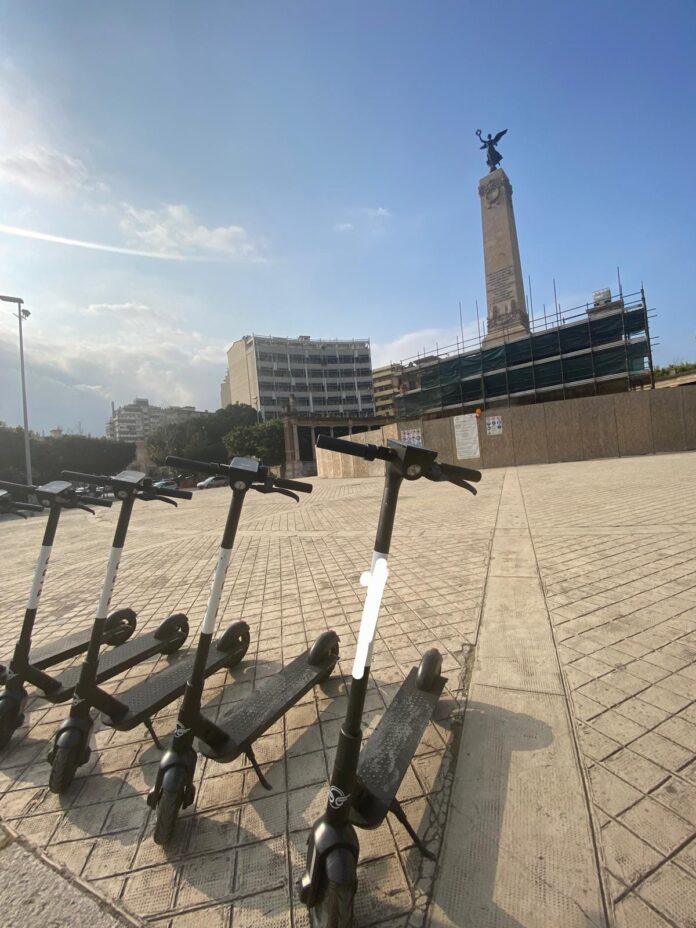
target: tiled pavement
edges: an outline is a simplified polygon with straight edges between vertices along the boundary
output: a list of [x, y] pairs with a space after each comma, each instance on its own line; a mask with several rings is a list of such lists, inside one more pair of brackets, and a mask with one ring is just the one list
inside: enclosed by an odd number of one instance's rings
[[[617, 922], [621, 927], [696, 926], [696, 455], [667, 456], [519, 468], [519, 480], [587, 776], [591, 807]], [[155, 845], [144, 795], [153, 779], [159, 754], [141, 730], [123, 734], [100, 729], [92, 759], [64, 798], [47, 791], [46, 741], [67, 711], [34, 701], [26, 724], [0, 758], [0, 815], [49, 855], [135, 914], [160, 926], [307, 925], [306, 915], [295, 899], [294, 883], [302, 868], [307, 829], [321, 808], [344, 701], [344, 678], [337, 672], [328, 684], [305, 697], [256, 747], [273, 792], [262, 790], [248, 765], [199, 763], [197, 805], [181, 819], [176, 845], [168, 855]], [[465, 696], [467, 659], [475, 642], [493, 530], [498, 513], [504, 470], [486, 471], [476, 500], [451, 487], [420, 482], [405, 486], [397, 520], [366, 721], [373, 726], [407, 670], [433, 644], [443, 652], [449, 681], [437, 720], [430, 726], [401, 789], [401, 799], [433, 850], [438, 851], [446, 813], [458, 716]], [[210, 713], [220, 712], [331, 626], [342, 636], [341, 673], [349, 672], [362, 600], [358, 577], [369, 561], [382, 481], [366, 480], [315, 481], [315, 492], [297, 507], [286, 500], [249, 495], [226, 587], [222, 624], [245, 618], [253, 629], [251, 650], [231, 683], [223, 672], [209, 681], [205, 698]], [[227, 489], [202, 492], [175, 512], [162, 504], [142, 504], [134, 517], [113, 604], [134, 606], [141, 628], [153, 628], [167, 612], [187, 611], [194, 630], [203, 613], [228, 499]], [[363, 858], [357, 925], [421, 925], [434, 869], [415, 852], [401, 826], [393, 822], [361, 835]], [[61, 525], [42, 602], [42, 625], [36, 640], [84, 625], [94, 605], [116, 513], [101, 511], [95, 518], [69, 512]], [[40, 540], [41, 521], [0, 523], [0, 654], [9, 656]], [[159, 735], [169, 736], [175, 714], [175, 707], [155, 720]], [[114, 688], [152, 670], [155, 660], [113, 683]]]

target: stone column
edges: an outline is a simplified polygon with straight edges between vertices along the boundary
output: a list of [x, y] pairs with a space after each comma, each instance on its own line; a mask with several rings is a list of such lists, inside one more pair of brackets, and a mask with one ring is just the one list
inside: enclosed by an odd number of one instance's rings
[[512, 200], [512, 187], [505, 172], [500, 168], [488, 174], [480, 181], [478, 189], [481, 203], [487, 302], [487, 334], [484, 340], [484, 348], [499, 344], [529, 335], [529, 319], [526, 309], [523, 280]]

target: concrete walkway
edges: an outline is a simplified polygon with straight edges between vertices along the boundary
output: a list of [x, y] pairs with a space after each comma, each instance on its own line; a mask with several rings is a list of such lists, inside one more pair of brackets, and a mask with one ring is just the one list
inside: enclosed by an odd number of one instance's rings
[[607, 917], [587, 795], [540, 577], [516, 470], [506, 472], [494, 536], [474, 665], [439, 872], [428, 922], [434, 928], [544, 928], [557, 925], [566, 928], [605, 928]]

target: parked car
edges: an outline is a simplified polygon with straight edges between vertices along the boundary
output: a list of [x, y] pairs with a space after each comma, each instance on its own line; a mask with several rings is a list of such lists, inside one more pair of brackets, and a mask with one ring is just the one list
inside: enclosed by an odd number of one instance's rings
[[227, 477], [222, 476], [211, 476], [197, 483], [197, 489], [203, 489], [228, 485], [229, 482]]
[[169, 478], [165, 478], [157, 481], [153, 483], [153, 487], [157, 489], [178, 489], [178, 484], [177, 480]]

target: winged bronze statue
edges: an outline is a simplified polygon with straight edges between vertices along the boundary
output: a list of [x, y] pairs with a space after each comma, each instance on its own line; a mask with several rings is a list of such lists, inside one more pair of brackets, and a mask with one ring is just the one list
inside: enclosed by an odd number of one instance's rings
[[487, 149], [486, 159], [490, 172], [495, 171], [502, 160], [502, 155], [497, 151], [496, 146], [500, 140], [506, 133], [507, 129], [503, 130], [492, 137], [489, 132], [487, 139], [482, 139], [482, 134], [480, 128], [475, 132], [481, 143], [480, 149]]

